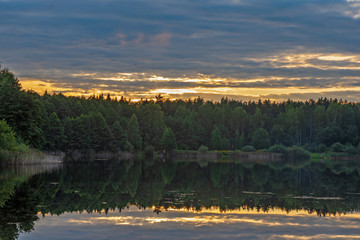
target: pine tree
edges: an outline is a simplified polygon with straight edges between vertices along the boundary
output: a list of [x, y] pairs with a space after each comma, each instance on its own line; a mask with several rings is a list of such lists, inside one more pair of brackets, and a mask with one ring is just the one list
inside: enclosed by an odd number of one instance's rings
[[176, 149], [177, 144], [176, 143], [176, 138], [171, 128], [166, 128], [162, 137], [161, 141], [161, 145], [164, 150], [170, 151]]
[[111, 130], [113, 139], [112, 141], [113, 149], [116, 150], [120, 149], [123, 150], [125, 149], [125, 145], [127, 140], [127, 134], [120, 124], [119, 121], [115, 121], [115, 122], [112, 126]]
[[216, 125], [211, 134], [211, 145], [213, 150], [221, 150], [222, 148], [222, 141], [219, 128]]
[[63, 145], [64, 137], [64, 129], [62, 125], [60, 120], [55, 112], [53, 112], [47, 119], [44, 125], [44, 129], [43, 129], [45, 137], [45, 144], [44, 148], [48, 150], [57, 150], [62, 149]]
[[135, 114], [132, 114], [132, 115], [128, 123], [128, 140], [133, 146], [135, 150], [141, 150], [142, 146], [142, 140], [141, 138], [139, 124], [137, 118]]

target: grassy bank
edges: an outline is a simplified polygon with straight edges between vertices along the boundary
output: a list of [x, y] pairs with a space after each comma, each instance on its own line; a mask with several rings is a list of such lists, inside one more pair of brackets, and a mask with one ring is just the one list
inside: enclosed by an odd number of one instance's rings
[[0, 164], [4, 166], [5, 165], [26, 165], [47, 164], [54, 164], [61, 163], [64, 156], [64, 154], [60, 153], [54, 153], [48, 154], [41, 152], [37, 150], [32, 150], [24, 152], [4, 150], [0, 150]]
[[145, 154], [142, 152], [134, 152], [116, 151], [118, 152], [105, 151], [97, 152], [93, 150], [72, 150], [66, 152], [66, 157], [65, 155], [64, 161], [73, 162], [71, 161], [78, 162], [89, 162], [98, 161], [117, 160], [124, 160], [142, 157]]
[[294, 147], [285, 147], [281, 145], [274, 145], [268, 149], [264, 149], [258, 150], [251, 146], [247, 146], [240, 150], [231, 151], [227, 150], [217, 151], [209, 151], [207, 147], [201, 146], [198, 151], [184, 150], [178, 150], [174, 152], [174, 157], [178, 158], [191, 159], [197, 159], [206, 158], [214, 160], [225, 159], [230, 159], [234, 160], [239, 159], [254, 161], [260, 160], [263, 161], [276, 161], [284, 159], [298, 159], [307, 160], [311, 158], [311, 153], [300, 147], [292, 146]]

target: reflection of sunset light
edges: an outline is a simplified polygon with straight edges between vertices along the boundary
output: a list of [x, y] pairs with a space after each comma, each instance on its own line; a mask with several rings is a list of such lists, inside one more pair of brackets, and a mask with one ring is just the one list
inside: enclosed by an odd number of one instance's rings
[[89, 220], [76, 220], [72, 219], [67, 222], [79, 224], [91, 224], [95, 225], [102, 224], [127, 225], [142, 225], [149, 224], [170, 223], [191, 224], [195, 224], [195, 226], [200, 226], [212, 224], [218, 224], [243, 223], [247, 223], [259, 225], [274, 226], [296, 226], [311, 227], [307, 224], [291, 223], [292, 222], [283, 223], [258, 219], [251, 219], [244, 215], [240, 216], [237, 214], [232, 213], [231, 215], [224, 214], [210, 215], [196, 215], [191, 217], [189, 216], [184, 217], [172, 216], [167, 215], [166, 217], [162, 216], [154, 217], [144, 217], [126, 216], [110, 217], [112, 216], [104, 217], [90, 217]]
[[317, 235], [308, 236], [290, 235], [273, 235], [271, 239], [297, 239], [301, 240], [318, 239], [360, 239], [360, 236], [352, 235], [340, 235], [330, 234], [332, 235], [326, 234], [315, 234]]
[[[308, 211], [304, 210], [299, 210], [287, 212], [280, 208], [273, 208], [266, 211], [266, 213], [262, 211], [258, 211], [257, 209], [238, 209], [228, 210], [224, 211], [218, 207], [204, 208], [199, 209], [193, 208], [171, 208], [157, 207], [153, 207], [152, 210], [158, 209], [162, 211], [167, 211], [184, 212], [205, 213], [227, 214], [255, 214], [259, 215], [264, 214], [268, 215], [271, 214], [280, 215], [295, 216], [304, 215], [302, 216], [313, 215], [317, 215], [316, 212], [310, 213]], [[360, 218], [360, 213], [359, 216]]]
[[169, 239], [169, 232], [192, 234], [185, 236], [174, 234], [182, 238], [189, 236], [198, 239], [206, 239], [210, 237], [216, 239], [259, 239], [360, 239], [358, 224], [360, 217], [359, 212], [336, 215], [329, 215], [325, 217], [320, 217], [314, 213], [310, 214], [305, 210], [293, 210], [288, 213], [278, 208], [269, 209], [269, 211], [263, 212], [256, 209], [246, 209], [240, 208], [233, 210], [222, 211], [219, 207], [203, 208], [199, 209], [193, 208], [165, 208], [160, 206], [149, 208], [144, 208], [139, 206], [129, 205], [123, 209], [104, 210], [99, 213], [86, 214], [79, 212], [64, 213], [58, 216], [49, 214], [42, 218], [42, 214], [38, 214], [37, 229], [34, 234], [46, 231], [53, 233], [58, 229], [62, 232], [69, 231], [83, 232], [81, 234], [97, 234], [95, 239], [105, 239], [114, 238], [114, 233], [118, 238], [120, 233], [135, 239], [147, 238], [150, 233], [157, 233], [156, 237], [160, 239]]
[[[135, 206], [130, 206], [128, 210], [124, 210], [124, 215], [114, 216], [119, 211], [109, 211], [106, 216], [98, 216], [90, 215], [81, 217], [78, 219], [70, 219], [66, 221], [74, 224], [107, 225], [125, 225], [138, 226], [168, 223], [186, 224], [190, 224], [198, 227], [201, 226], [217, 224], [237, 224], [241, 223], [246, 224], [250, 224], [258, 226], [279, 227], [283, 226], [302, 227], [325, 227], [325, 225], [320, 224], [310, 224], [306, 222], [292, 221], [295, 219], [306, 219], [311, 217], [315, 218], [319, 217], [314, 213], [310, 214], [304, 210], [299, 210], [286, 212], [278, 208], [271, 209], [266, 212], [262, 212], [255, 209], [249, 210], [238, 209], [234, 210], [230, 210], [225, 213], [221, 211], [219, 207], [213, 207], [208, 209], [194, 210], [184, 208], [178, 209], [172, 208], [164, 209], [163, 207], [159, 207], [146, 210], [140, 210]], [[351, 219], [356, 219], [360, 218], [360, 213], [351, 213], [351, 214], [340, 216], [328, 216], [327, 219], [333, 219], [333, 221], [342, 221], [337, 223], [337, 227], [346, 228], [356, 227], [357, 222], [352, 222]], [[135, 213], [143, 212], [153, 213], [154, 209], [160, 210], [162, 212], [158, 215], [151, 214], [149, 215], [139, 215]], [[281, 221], [281, 216], [285, 216], [290, 217], [291, 221]], [[347, 223], [340, 220], [350, 219]], [[265, 218], [260, 216], [268, 216]], [[274, 216], [275, 218], [269, 217], [270, 216]]]

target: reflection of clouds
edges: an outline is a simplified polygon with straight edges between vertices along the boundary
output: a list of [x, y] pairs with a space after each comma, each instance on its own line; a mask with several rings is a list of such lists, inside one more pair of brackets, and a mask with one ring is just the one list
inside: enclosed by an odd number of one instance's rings
[[305, 210], [292, 211], [287, 213], [278, 208], [272, 209], [265, 213], [254, 210], [231, 210], [225, 213], [217, 207], [199, 210], [160, 208], [161, 212], [157, 215], [153, 212], [154, 208], [143, 210], [131, 205], [128, 209], [110, 211], [105, 215], [103, 211], [101, 214], [67, 213], [57, 216], [47, 215], [36, 222], [35, 230], [24, 239], [35, 239], [39, 240], [46, 239], [50, 236], [59, 236], [63, 239], [73, 239], [75, 231], [79, 238], [84, 239], [140, 239], [144, 238], [163, 239], [184, 239], [188, 238], [195, 239], [280, 239], [358, 239], [360, 235], [359, 225], [360, 213], [351, 213], [340, 216], [319, 217], [315, 214], [308, 214]]
[[[318, 218], [315, 212], [311, 214], [304, 210], [286, 212], [278, 208], [270, 209], [266, 213], [253, 209], [254, 210], [246, 209], [230, 210], [223, 212], [217, 207], [213, 207], [208, 209], [204, 208], [200, 210], [183, 208], [184, 209], [178, 209], [168, 208], [170, 209], [159, 208], [163, 211], [158, 215], [149, 215], [147, 214], [141, 215], [141, 212], [146, 213], [154, 212], [154, 207], [150, 210], [140, 211], [136, 212], [136, 207], [130, 207], [130, 211], [123, 211], [120, 215], [110, 211], [109, 216], [79, 216], [79, 219], [70, 218], [67, 222], [69, 223], [99, 225], [122, 225], [143, 226], [155, 224], [164, 224], [164, 223], [185, 225], [189, 224], [197, 227], [224, 224], [249, 224], [257, 226], [280, 227], [301, 227], [305, 228], [318, 227], [331, 227], [335, 225], [340, 228], [350, 228], [358, 226], [358, 222], [353, 219], [360, 219], [360, 214], [356, 213], [339, 216], [327, 216], [332, 221], [321, 222], [309, 224], [305, 219], [311, 219]], [[286, 217], [286, 219], [282, 221], [281, 216]], [[328, 222], [332, 224], [327, 225]]]
[[224, 214], [220, 215], [206, 215], [190, 217], [150, 217], [110, 217], [92, 217], [88, 220], [69, 220], [70, 223], [85, 224], [93, 224], [97, 225], [100, 224], [127, 225], [140, 226], [148, 224], [174, 223], [185, 224], [192, 224], [197, 227], [201, 226], [217, 224], [233, 224], [248, 223], [261, 226], [261, 225], [272, 226], [293, 226], [310, 227], [310, 224], [305, 224], [286, 222], [278, 222], [248, 218], [246, 217], [239, 218], [238, 216]]
[[273, 235], [269, 238], [270, 240], [275, 239], [297, 239], [301, 240], [320, 239], [360, 239], [360, 236], [352, 235], [343, 235], [335, 234], [337, 235], [319, 234], [311, 236], [305, 236], [293, 235], [285, 234], [283, 235]]

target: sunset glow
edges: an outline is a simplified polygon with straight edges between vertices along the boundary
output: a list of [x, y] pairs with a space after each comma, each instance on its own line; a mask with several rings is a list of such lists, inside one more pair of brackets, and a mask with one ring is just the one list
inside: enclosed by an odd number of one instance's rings
[[236, 1], [176, 2], [161, 0], [153, 2], [139, 1], [139, 5], [133, 5], [133, 1], [107, 2], [95, 1], [93, 5], [74, 4], [69, 1], [49, 7], [38, 0], [28, 7], [23, 0], [0, 1], [0, 13], [4, 19], [0, 27], [2, 49], [0, 56], [1, 67], [7, 67], [14, 72], [25, 89], [31, 89], [42, 94], [46, 90], [50, 93], [62, 93], [67, 96], [88, 96], [108, 93], [117, 98], [123, 97], [137, 101], [141, 99], [153, 99], [158, 93], [169, 99], [188, 99], [200, 96], [207, 100], [219, 100], [223, 97], [239, 100], [270, 99], [276, 101], [289, 99], [300, 100], [315, 99], [323, 97], [360, 101], [360, 52], [358, 46], [360, 39], [359, 23], [360, 3], [354, 0], [318, 1], [279, 1], [267, 2]]

